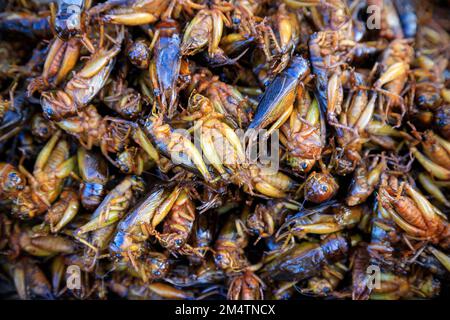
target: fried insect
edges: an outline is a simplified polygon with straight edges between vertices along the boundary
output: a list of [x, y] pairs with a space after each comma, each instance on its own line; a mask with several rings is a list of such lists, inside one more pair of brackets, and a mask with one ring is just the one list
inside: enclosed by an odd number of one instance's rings
[[385, 179], [380, 191], [380, 198], [381, 204], [389, 213], [395, 223], [409, 235], [413, 237], [429, 239], [432, 243], [441, 243], [445, 248], [447, 245], [448, 223], [446, 217], [435, 207], [418, 191], [409, 184], [405, 183], [398, 187], [391, 187]]
[[217, 267], [227, 272], [232, 272], [241, 271], [250, 265], [244, 253], [244, 249], [248, 243], [248, 235], [245, 234], [243, 227], [243, 223], [239, 216], [236, 215], [229, 218], [226, 223], [219, 232], [219, 234], [214, 246], [214, 260]]
[[[195, 217], [195, 210], [185, 190], [180, 187], [176, 187], [172, 190], [161, 187], [151, 192], [141, 203], [137, 205], [125, 219], [119, 224], [117, 232], [110, 246], [110, 250], [121, 259], [123, 259], [131, 264], [142, 279], [146, 279], [164, 275], [157, 264], [155, 270], [148, 272], [145, 260], [148, 255], [153, 253], [147, 253], [145, 249], [145, 241], [152, 236], [156, 237], [160, 244], [174, 254], [190, 255], [197, 254], [196, 248], [191, 247], [187, 242], [191, 232], [193, 221]], [[162, 233], [154, 229], [164, 220]]]
[[106, 193], [106, 188], [105, 186], [108, 181], [109, 172], [107, 162], [97, 153], [89, 151], [82, 147], [79, 147], [77, 154], [78, 168], [83, 182], [80, 185], [80, 191], [81, 203], [83, 207], [89, 210], [95, 209], [98, 207]]
[[321, 203], [325, 202], [329, 200], [335, 196], [339, 188], [339, 186], [335, 178], [329, 173], [327, 169], [323, 168], [322, 172], [318, 172], [314, 171], [310, 173], [303, 186], [304, 190], [304, 196], [305, 200], [315, 203]]
[[121, 219], [135, 200], [139, 193], [143, 192], [145, 184], [140, 177], [131, 175], [123, 179], [115, 188], [111, 190], [94, 212], [89, 222], [77, 229], [77, 234], [82, 235], [82, 234], [100, 229], [116, 223]]
[[265, 92], [259, 103], [253, 120], [248, 127], [250, 129], [261, 129], [267, 127], [269, 124], [273, 124], [268, 131], [268, 133], [278, 128], [288, 119], [292, 112], [293, 108], [294, 100], [296, 96], [297, 89], [302, 80], [309, 74], [309, 62], [300, 56], [294, 56], [291, 60], [290, 66], [289, 66], [272, 81]]
[[62, 90], [51, 91], [42, 92], [41, 97], [41, 102], [43, 113], [48, 119], [57, 121], [74, 115], [88, 104], [102, 88], [105, 84], [114, 65], [116, 57], [120, 51], [121, 43], [123, 39], [123, 32], [119, 33], [113, 44], [110, 48], [102, 48], [93, 54], [80, 70], [70, 79]]
[[449, 24], [444, 1], [378, 0], [356, 1], [334, 0], [59, 0], [57, 4], [42, 0], [12, 0], [0, 5], [0, 299], [129, 299], [133, 300], [268, 299], [324, 299], [385, 300], [446, 298], [450, 274], [450, 198], [450, 121]]
[[46, 144], [39, 154], [34, 165], [32, 174], [22, 165], [19, 166], [19, 170], [26, 178], [28, 185], [13, 199], [12, 214], [23, 219], [28, 219], [44, 213], [57, 198], [62, 191], [64, 180], [73, 170], [75, 162], [73, 157], [69, 157], [69, 146], [67, 141], [61, 137], [62, 133], [59, 130]]
[[181, 62], [181, 50], [180, 28], [177, 22], [173, 20], [165, 20], [156, 25], [156, 32], [158, 35], [154, 47], [153, 54], [153, 58], [150, 63], [150, 77], [155, 95], [158, 99], [159, 107], [162, 113], [166, 113], [167, 109], [167, 115], [170, 119], [175, 111], [177, 102], [177, 82], [179, 81]]
[[281, 130], [284, 136], [282, 142], [287, 149], [287, 154], [286, 159], [290, 166], [297, 172], [305, 174], [309, 172], [314, 166], [317, 160], [319, 160], [323, 149], [325, 145], [325, 137], [326, 133], [324, 128], [324, 120], [316, 99], [312, 101], [309, 95], [304, 89], [297, 92], [297, 100], [293, 111], [288, 121], [282, 125]]
[[306, 279], [318, 274], [320, 270], [317, 265], [323, 266], [339, 260], [344, 257], [348, 249], [347, 239], [339, 235], [330, 235], [319, 244], [310, 242], [303, 242], [281, 253], [276, 251], [272, 254], [282, 257], [274, 259], [272, 255], [267, 256], [267, 261], [262, 270], [262, 275], [263, 279], [269, 277], [275, 280], [290, 281], [298, 281]]

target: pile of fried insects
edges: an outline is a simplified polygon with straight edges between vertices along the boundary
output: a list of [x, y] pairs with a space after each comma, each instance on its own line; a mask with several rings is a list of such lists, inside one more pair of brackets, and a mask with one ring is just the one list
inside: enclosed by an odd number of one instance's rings
[[450, 50], [449, 1], [371, 0], [127, 0], [87, 1], [10, 0], [0, 3], [0, 296], [4, 299], [313, 299], [429, 299], [444, 295], [450, 284], [450, 198], [450, 75], [448, 61]]

